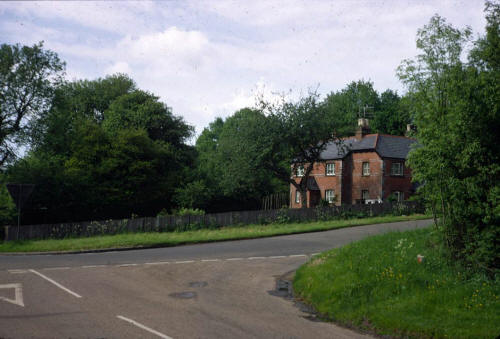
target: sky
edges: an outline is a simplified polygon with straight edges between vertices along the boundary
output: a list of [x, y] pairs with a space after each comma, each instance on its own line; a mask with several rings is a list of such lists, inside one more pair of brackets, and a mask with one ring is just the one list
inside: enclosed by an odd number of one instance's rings
[[436, 12], [457, 28], [471, 27], [475, 34], [483, 34], [485, 25], [483, 0], [453, 1], [449, 0], [423, 1], [396, 0], [392, 1], [318, 1], [314, 0], [254, 1], [186, 1], [84, 1], [0, 2], [0, 43], [31, 45], [43, 40], [45, 48], [56, 52], [66, 63], [67, 80], [94, 79], [119, 72], [128, 74], [141, 89], [152, 92], [196, 129], [197, 135], [217, 117], [227, 117], [239, 109], [254, 105], [256, 95], [272, 98], [279, 93], [292, 93], [290, 97], [297, 97], [315, 89], [323, 96], [346, 87], [349, 82], [359, 80], [372, 81], [376, 90], [381, 92], [388, 88], [404, 93], [404, 88], [397, 78], [395, 70], [403, 59], [413, 58], [418, 52], [415, 46], [416, 33]]

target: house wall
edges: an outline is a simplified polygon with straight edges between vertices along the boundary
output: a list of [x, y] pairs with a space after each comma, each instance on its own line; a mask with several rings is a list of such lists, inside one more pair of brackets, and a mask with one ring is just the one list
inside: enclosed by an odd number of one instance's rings
[[[335, 204], [340, 205], [342, 201], [342, 160], [334, 160], [330, 161], [320, 162], [315, 163], [313, 169], [310, 174], [310, 177], [314, 177], [320, 189], [321, 197], [323, 199], [325, 199], [325, 191], [330, 189], [334, 189], [334, 193], [337, 198]], [[295, 200], [296, 188], [290, 183], [290, 190], [291, 194], [290, 207], [293, 208], [300, 208], [302, 203], [296, 203]], [[326, 176], [326, 163], [331, 163], [335, 163], [335, 176]], [[308, 190], [308, 195], [307, 199], [308, 205], [307, 207], [311, 207], [310, 204], [310, 193]], [[293, 178], [298, 184], [302, 178], [294, 176]]]
[[[412, 193], [411, 173], [411, 169], [404, 164], [406, 162], [402, 159], [398, 159], [384, 158], [384, 166], [385, 168], [383, 178], [383, 199], [387, 199], [394, 191], [399, 191], [403, 192], [404, 196], [404, 200], [408, 199]], [[393, 162], [403, 163], [403, 176], [397, 176], [391, 175], [391, 168]]]
[[[356, 152], [351, 154], [352, 177], [351, 182], [351, 200], [346, 202], [353, 204], [362, 199], [362, 190], [368, 190], [369, 194], [369, 199], [377, 199], [382, 198], [382, 185], [383, 165], [384, 167], [383, 161], [379, 155], [375, 152]], [[366, 176], [362, 176], [362, 164], [365, 162], [369, 162], [370, 166], [370, 174]]]
[[[411, 170], [403, 164], [403, 176], [395, 176], [391, 175], [392, 162], [400, 162], [404, 164], [404, 159], [399, 159], [381, 158], [378, 153], [374, 152], [354, 152], [345, 157], [343, 160], [326, 161], [315, 163], [310, 175], [314, 177], [320, 189], [321, 197], [325, 200], [325, 191], [329, 189], [333, 189], [336, 197], [335, 205], [348, 204], [354, 204], [362, 199], [362, 190], [368, 190], [369, 194], [369, 199], [380, 199], [385, 200], [395, 191], [403, 192], [404, 200], [408, 199], [412, 193]], [[302, 203], [295, 203], [295, 194], [296, 190], [294, 186], [290, 184], [290, 208], [300, 208]], [[326, 162], [335, 162], [335, 176], [326, 176]], [[366, 176], [362, 176], [362, 166], [363, 162], [370, 162], [370, 175]], [[293, 178], [298, 184], [302, 178], [294, 176]], [[308, 207], [310, 207], [310, 192], [308, 191]]]

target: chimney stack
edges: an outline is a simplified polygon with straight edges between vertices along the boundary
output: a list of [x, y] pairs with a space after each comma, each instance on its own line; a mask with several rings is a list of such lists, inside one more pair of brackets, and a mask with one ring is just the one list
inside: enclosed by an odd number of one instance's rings
[[370, 133], [369, 120], [365, 118], [359, 118], [358, 121], [358, 127], [355, 134], [356, 139], [360, 140], [366, 135]]

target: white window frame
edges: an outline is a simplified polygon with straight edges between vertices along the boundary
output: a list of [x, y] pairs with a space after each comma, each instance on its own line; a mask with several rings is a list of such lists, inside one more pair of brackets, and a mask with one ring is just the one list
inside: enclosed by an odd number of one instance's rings
[[303, 165], [298, 165], [296, 168], [296, 176], [299, 177], [303, 177], [305, 172], [304, 167]]
[[362, 165], [362, 175], [365, 176], [369, 176], [370, 174], [370, 163], [368, 162], [363, 162]]
[[325, 190], [325, 201], [326, 199], [329, 203], [333, 203], [335, 199], [335, 194], [333, 189], [327, 189], [329, 190]]
[[391, 165], [391, 175], [394, 176], [403, 176], [404, 170], [403, 163], [399, 162], [393, 162]]
[[295, 193], [295, 203], [300, 203], [301, 199], [301, 195], [299, 190], [296, 190]]
[[335, 176], [335, 163], [326, 163], [326, 175], [329, 176]]
[[396, 199], [397, 202], [402, 202], [404, 198], [404, 193], [400, 191], [393, 191], [393, 194]]
[[[370, 199], [369, 192], [369, 190], [365, 189], [363, 190], [361, 190], [361, 198], [362, 200], [366, 200]], [[365, 194], [366, 191], [366, 197], [364, 196]]]

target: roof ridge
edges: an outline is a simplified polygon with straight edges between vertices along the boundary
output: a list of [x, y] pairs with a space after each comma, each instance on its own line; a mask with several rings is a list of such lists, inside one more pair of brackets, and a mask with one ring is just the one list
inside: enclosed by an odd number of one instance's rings
[[378, 134], [378, 133], [376, 134], [382, 136], [387, 137], [402, 138], [412, 140], [416, 140], [418, 139], [410, 137], [397, 135], [385, 134]]

